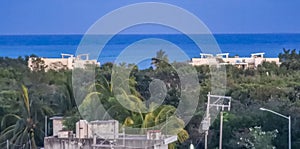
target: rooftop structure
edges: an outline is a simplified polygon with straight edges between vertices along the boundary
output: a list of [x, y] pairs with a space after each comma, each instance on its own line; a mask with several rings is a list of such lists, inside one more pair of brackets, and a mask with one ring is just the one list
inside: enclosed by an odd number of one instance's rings
[[229, 57], [229, 53], [224, 53], [218, 54], [217, 53], [215, 57], [213, 54], [205, 54], [201, 53], [200, 56], [200, 58], [192, 58], [192, 60], [190, 63], [190, 64], [195, 66], [204, 65], [210, 65], [214, 64], [221, 65], [233, 65], [239, 68], [245, 68], [243, 69], [250, 68], [257, 68], [257, 66], [262, 64], [264, 62], [273, 62], [277, 64], [278, 65], [280, 65], [279, 58], [264, 58], [264, 54], [266, 53], [255, 53], [251, 54], [251, 57], [241, 57], [237, 56], [233, 57]]
[[59, 131], [63, 130], [63, 117], [57, 116], [53, 117], [49, 119], [52, 120], [53, 124], [53, 136], [57, 136], [59, 132]]
[[37, 70], [42, 70], [46, 71], [51, 70], [60, 70], [65, 69], [71, 70], [75, 68], [86, 68], [87, 65], [96, 65], [100, 66], [100, 63], [95, 60], [89, 60], [89, 55], [87, 54], [83, 54], [75, 56], [71, 54], [61, 54], [61, 58], [44, 58], [30, 57], [28, 61], [28, 66], [32, 71]]
[[[177, 141], [177, 135], [163, 135], [160, 130], [148, 130], [146, 134], [125, 134], [125, 128], [121, 129], [121, 134], [119, 131], [119, 125], [118, 121], [114, 120], [100, 121], [93, 121], [89, 122], [85, 120], [81, 120], [76, 123], [76, 135], [71, 131], [63, 131], [62, 128], [63, 128], [62, 123], [54, 123], [57, 120], [62, 120], [59, 118], [55, 117], [50, 119], [54, 120], [53, 121], [53, 131], [54, 136], [46, 137], [44, 139], [44, 149], [63, 149], [67, 148], [74, 149], [107, 149], [105, 148], [124, 149], [130, 148], [143, 149], [147, 148], [156, 149], [167, 149], [169, 144]], [[56, 133], [59, 128], [62, 129]]]

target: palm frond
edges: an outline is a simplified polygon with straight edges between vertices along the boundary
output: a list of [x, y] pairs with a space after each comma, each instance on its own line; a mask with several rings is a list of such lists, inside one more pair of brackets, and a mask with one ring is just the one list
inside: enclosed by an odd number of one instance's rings
[[22, 87], [22, 91], [24, 104], [26, 108], [27, 112], [27, 113], [30, 117], [30, 103], [28, 95], [28, 90], [23, 84]]
[[17, 119], [15, 120], [20, 120], [21, 118], [21, 117], [15, 114], [7, 114], [4, 116], [3, 117], [1, 121], [1, 128], [2, 128], [6, 127], [3, 125], [6, 125], [6, 122], [7, 118], [11, 117]]

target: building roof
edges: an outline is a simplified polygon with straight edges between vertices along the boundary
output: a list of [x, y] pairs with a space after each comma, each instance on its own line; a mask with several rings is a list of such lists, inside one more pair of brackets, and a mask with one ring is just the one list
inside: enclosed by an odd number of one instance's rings
[[64, 118], [61, 116], [54, 116], [49, 118], [51, 120], [62, 120]]

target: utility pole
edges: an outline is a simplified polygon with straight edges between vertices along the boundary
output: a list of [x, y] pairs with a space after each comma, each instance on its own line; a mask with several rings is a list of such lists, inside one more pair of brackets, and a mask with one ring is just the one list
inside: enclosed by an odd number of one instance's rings
[[7, 147], [7, 149], [9, 149], [9, 140], [6, 141]]
[[47, 119], [48, 119], [46, 115], [45, 117], [45, 137], [47, 137], [48, 129], [47, 131], [48, 127], [47, 129], [48, 126], [47, 123]]
[[205, 149], [207, 149], [208, 139], [208, 132], [210, 124], [210, 117], [209, 113], [210, 105], [209, 107], [210, 103], [210, 91], [208, 94], [207, 108], [206, 112], [206, 116], [204, 120], [202, 125], [202, 129], [205, 130]]
[[[231, 102], [231, 97], [226, 96], [212, 95], [211, 96], [210, 91], [207, 96], [208, 96], [207, 107], [206, 113], [206, 117], [204, 119], [202, 123], [202, 129], [205, 130], [205, 149], [207, 149], [208, 141], [208, 133], [210, 125], [210, 108], [212, 107], [221, 108], [220, 129], [220, 136], [219, 145], [219, 149], [222, 149], [222, 138], [223, 120], [223, 112], [226, 107], [230, 112]], [[215, 101], [211, 102], [211, 99], [216, 99]], [[226, 99], [226, 103], [225, 101]]]
[[219, 145], [219, 149], [222, 149], [222, 137], [223, 123], [223, 111], [221, 111], [220, 114], [220, 132]]

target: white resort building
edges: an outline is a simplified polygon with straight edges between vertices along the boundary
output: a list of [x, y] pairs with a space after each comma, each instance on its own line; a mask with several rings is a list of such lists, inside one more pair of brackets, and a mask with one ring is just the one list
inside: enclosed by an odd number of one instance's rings
[[259, 65], [260, 65], [264, 62], [273, 62], [277, 64], [277, 65], [281, 65], [280, 64], [279, 58], [265, 58], [264, 55], [266, 53], [255, 53], [251, 54], [251, 57], [241, 57], [237, 56], [233, 57], [229, 57], [229, 53], [224, 53], [218, 54], [215, 56], [212, 54], [207, 54], [201, 53], [200, 56], [200, 58], [192, 58], [192, 60], [190, 64], [194, 66], [205, 65], [210, 65], [214, 63], [218, 64], [219, 65], [233, 65], [239, 68], [245, 68], [243, 69], [250, 68], [255, 68]]
[[75, 68], [86, 68], [87, 65], [96, 65], [100, 66], [100, 63], [95, 60], [90, 60], [89, 58], [89, 54], [83, 54], [75, 56], [71, 54], [61, 54], [61, 58], [44, 58], [30, 57], [28, 61], [28, 66], [32, 71], [40, 68], [43, 67], [45, 71], [52, 70], [59, 70], [66, 69], [71, 70]]

